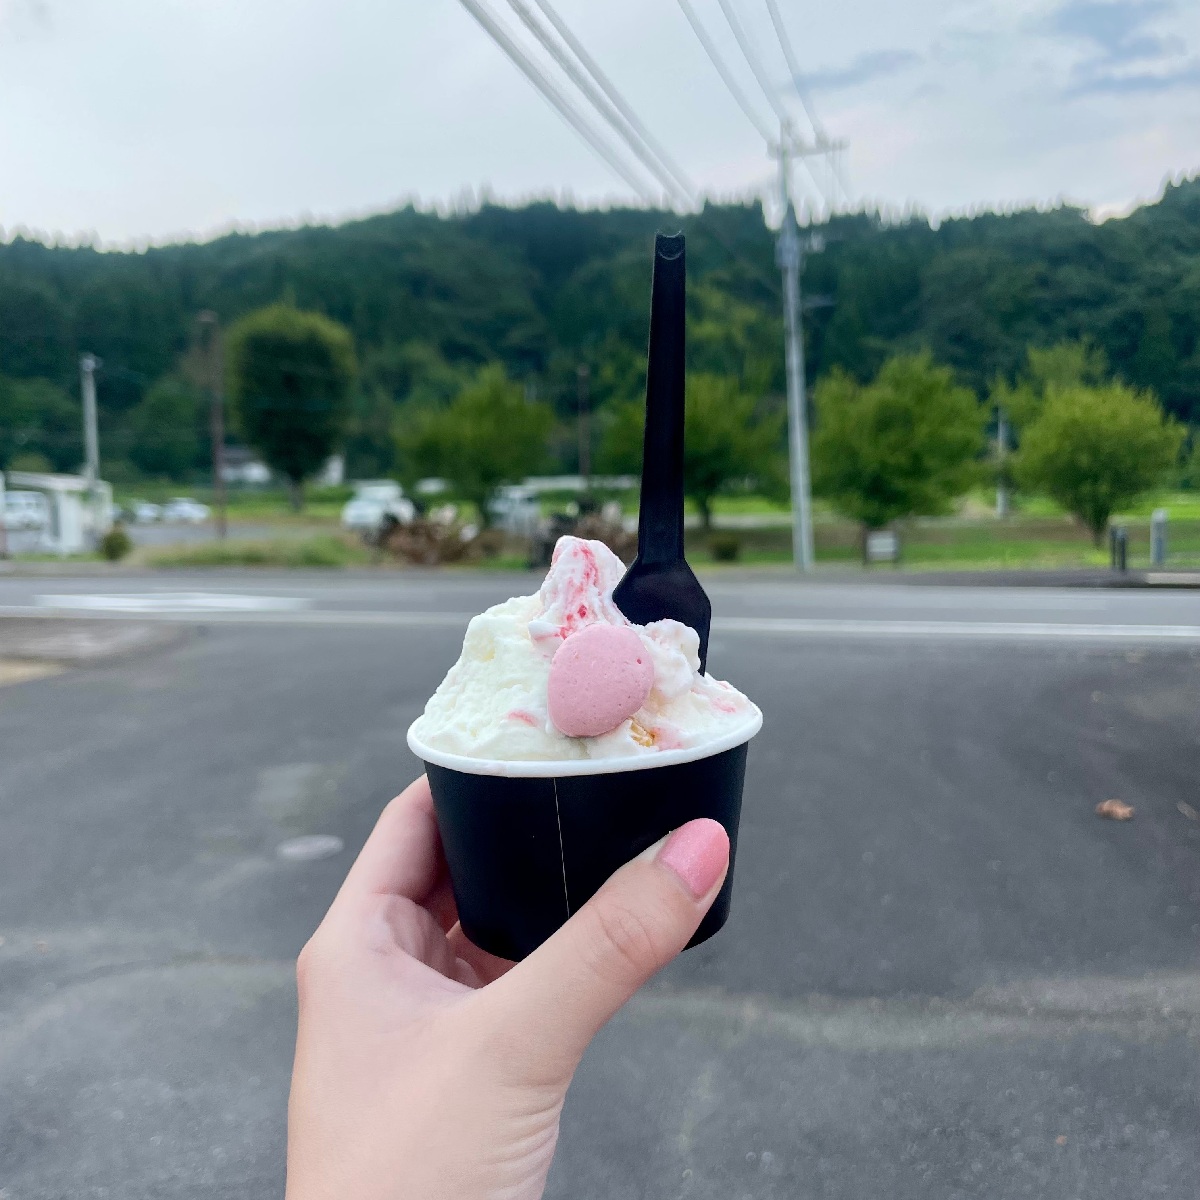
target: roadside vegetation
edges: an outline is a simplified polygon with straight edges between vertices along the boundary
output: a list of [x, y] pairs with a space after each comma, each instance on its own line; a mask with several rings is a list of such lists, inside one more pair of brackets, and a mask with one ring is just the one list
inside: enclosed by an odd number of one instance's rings
[[[503, 517], [497, 495], [532, 474], [635, 475], [640, 468], [649, 241], [659, 213], [578, 213], [537, 205], [447, 218], [408, 210], [335, 229], [234, 237], [131, 255], [13, 242], [0, 245], [0, 469], [75, 471], [81, 458], [75, 350], [98, 353], [101, 467], [124, 503], [189, 494], [211, 504], [210, 405], [224, 391], [229, 443], [271, 469], [272, 486], [229, 492], [233, 536], [225, 546], [129, 548], [114, 538], [107, 552], [128, 561], [332, 565], [371, 558], [335, 525], [352, 489], [319, 487], [333, 455], [342, 456], [348, 479], [396, 479], [417, 499], [416, 481], [435, 475], [448, 485], [430, 504], [457, 506], [447, 521], [468, 540]], [[945, 221], [936, 229], [919, 216], [893, 223], [867, 213], [834, 218], [827, 250], [807, 262], [809, 291], [830, 299], [807, 318], [812, 474], [819, 562], [853, 563], [873, 530], [898, 532], [905, 564], [1026, 565], [1101, 563], [1111, 522], [1126, 524], [1135, 561], [1150, 510], [1171, 510], [1170, 553], [1192, 555], [1200, 493], [1200, 179], [1168, 185], [1160, 201], [1097, 227], [1072, 208]], [[688, 392], [685, 483], [697, 562], [783, 562], [789, 553], [785, 384], [771, 246], [754, 206], [710, 206], [689, 219]], [[636, 490], [594, 492], [583, 510], [636, 513]], [[539, 497], [542, 517], [562, 512], [580, 497], [570, 489]], [[485, 559], [508, 561], [508, 545]]]
[[139, 556], [142, 563], [149, 566], [206, 568], [215, 567], [329, 568], [368, 565], [374, 560], [368, 549], [356, 541], [332, 534], [317, 534], [308, 537], [255, 540], [232, 538], [224, 540], [178, 545], [145, 551]]

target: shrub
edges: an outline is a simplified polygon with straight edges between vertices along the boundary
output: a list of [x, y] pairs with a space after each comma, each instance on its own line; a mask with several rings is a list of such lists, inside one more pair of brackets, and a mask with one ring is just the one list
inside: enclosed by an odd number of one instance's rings
[[709, 549], [713, 559], [717, 562], [727, 563], [737, 561], [741, 554], [741, 540], [737, 534], [732, 532], [719, 532], [713, 534], [709, 539]]
[[128, 534], [122, 525], [117, 523], [104, 535], [99, 544], [99, 549], [103, 558], [111, 562], [119, 561], [128, 555], [132, 549], [133, 544]]

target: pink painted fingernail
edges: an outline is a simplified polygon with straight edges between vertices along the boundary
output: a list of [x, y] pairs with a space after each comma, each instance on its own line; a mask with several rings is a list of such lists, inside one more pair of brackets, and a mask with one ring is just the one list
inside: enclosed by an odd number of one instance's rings
[[678, 875], [695, 899], [701, 899], [711, 890], [721, 877], [728, 862], [730, 845], [728, 836], [723, 826], [715, 820], [704, 818], [692, 821], [674, 831], [667, 839], [658, 856], [659, 861]]

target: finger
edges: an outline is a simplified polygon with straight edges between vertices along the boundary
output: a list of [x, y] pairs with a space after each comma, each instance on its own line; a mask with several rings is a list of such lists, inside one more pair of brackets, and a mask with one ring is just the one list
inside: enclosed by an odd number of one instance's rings
[[728, 867], [730, 842], [724, 829], [717, 821], [702, 819], [686, 824], [614, 874], [598, 893], [542, 946], [495, 984], [496, 1001], [502, 1005], [501, 1023], [527, 1054], [529, 1068], [539, 1077], [558, 1079], [569, 1075], [595, 1034], [644, 982], [679, 953], [689, 941], [720, 888]]
[[448, 873], [443, 873], [425, 900], [424, 904], [444, 932], [449, 933], [456, 925], [458, 921], [456, 902]]
[[447, 940], [457, 958], [468, 964], [472, 968], [480, 983], [484, 985], [494, 982], [513, 968], [514, 964], [511, 960], [498, 957], [485, 951], [470, 941], [462, 930], [461, 925], [455, 924], [447, 934]]
[[404, 957], [414, 960], [449, 978], [455, 978], [456, 956], [445, 935], [428, 909], [402, 896], [388, 896], [376, 902], [381, 921], [370, 929], [367, 945], [385, 960], [397, 961], [394, 952], [399, 949]]
[[351, 868], [339, 892], [339, 899], [356, 895], [400, 895], [422, 904], [435, 890], [446, 872], [428, 782], [422, 775], [387, 805]]

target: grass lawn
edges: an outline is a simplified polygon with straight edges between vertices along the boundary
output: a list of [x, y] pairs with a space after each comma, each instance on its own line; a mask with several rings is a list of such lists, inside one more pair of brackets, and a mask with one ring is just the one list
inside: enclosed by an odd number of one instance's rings
[[188, 567], [253, 566], [291, 568], [326, 568], [367, 565], [374, 561], [370, 550], [355, 540], [328, 534], [316, 534], [311, 536], [258, 540], [231, 539], [145, 549], [138, 554], [138, 561], [149, 566], [168, 567]]
[[[281, 488], [231, 488], [227, 494], [227, 515], [230, 520], [251, 520], [283, 524], [310, 523], [315, 520], [336, 521], [340, 516], [341, 508], [352, 495], [354, 489], [347, 487], [306, 489], [303, 511], [298, 513], [292, 512], [287, 492]], [[119, 504], [128, 505], [135, 499], [161, 504], [175, 496], [187, 496], [201, 503], [213, 506], [214, 500], [212, 487], [164, 482], [147, 482], [115, 488], [114, 500]]]

